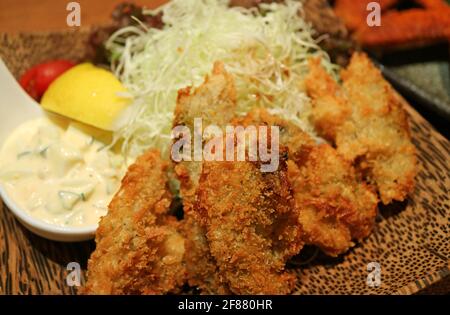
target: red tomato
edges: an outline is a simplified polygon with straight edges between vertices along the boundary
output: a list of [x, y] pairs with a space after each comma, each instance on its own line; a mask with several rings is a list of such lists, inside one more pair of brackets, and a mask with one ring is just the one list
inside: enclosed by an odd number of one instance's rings
[[30, 96], [37, 100], [39, 100], [47, 89], [50, 84], [59, 76], [70, 68], [76, 64], [72, 62], [65, 60], [56, 60], [36, 65], [28, 70], [19, 80], [20, 84], [27, 92]]

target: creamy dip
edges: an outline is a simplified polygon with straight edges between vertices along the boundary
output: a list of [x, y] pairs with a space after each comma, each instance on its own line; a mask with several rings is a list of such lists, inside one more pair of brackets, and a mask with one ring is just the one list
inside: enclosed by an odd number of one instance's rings
[[58, 124], [48, 118], [41, 118], [24, 123], [14, 130], [4, 144], [0, 154], [0, 180], [8, 196], [31, 215], [48, 223], [60, 226], [84, 226], [97, 224], [100, 217], [106, 214], [108, 205], [119, 186], [121, 178], [125, 174], [126, 168], [123, 157], [107, 148], [105, 143], [85, 131], [86, 127], [80, 124], [72, 122], [67, 125]]

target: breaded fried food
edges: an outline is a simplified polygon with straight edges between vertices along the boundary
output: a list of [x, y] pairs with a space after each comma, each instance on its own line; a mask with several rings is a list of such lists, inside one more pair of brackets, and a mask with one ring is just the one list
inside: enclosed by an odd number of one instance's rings
[[362, 25], [355, 34], [355, 39], [365, 47], [370, 48], [380, 48], [388, 50], [399, 49], [405, 49], [413, 47], [419, 47], [442, 42], [448, 41], [450, 37], [450, 6], [442, 3], [442, 7], [427, 10], [423, 9], [412, 9], [405, 11], [394, 11], [386, 13], [382, 17], [382, 25], [379, 27], [370, 27], [366, 25]]
[[334, 11], [345, 23], [345, 24], [350, 31], [354, 32], [353, 37], [359, 44], [366, 48], [371, 49], [393, 50], [417, 47], [448, 41], [450, 37], [450, 5], [444, 0], [417, 0], [408, 2], [416, 2], [422, 8], [414, 8], [406, 10], [389, 9], [401, 2], [398, 0], [380, 0], [375, 3], [379, 4], [382, 12], [381, 21], [381, 25], [374, 27], [368, 24], [366, 20], [370, 12], [366, 7], [372, 0], [336, 0]]
[[96, 233], [96, 248], [89, 260], [88, 265], [87, 282], [83, 292], [89, 294], [161, 294], [178, 291], [185, 281], [185, 268], [183, 263], [184, 249], [184, 239], [178, 231], [179, 225], [176, 218], [168, 215], [168, 211], [172, 197], [167, 187], [167, 179], [166, 170], [169, 164], [162, 161], [158, 150], [150, 150], [138, 158], [134, 164], [130, 166], [126, 175], [122, 181], [121, 187], [110, 203], [107, 215], [102, 218]]
[[275, 115], [270, 114], [265, 108], [255, 108], [242, 117], [238, 117], [233, 120], [233, 124], [246, 127], [251, 126], [265, 126], [270, 127], [277, 126], [279, 129], [279, 143], [288, 148], [289, 158], [292, 159], [299, 150], [304, 146], [315, 146], [315, 141], [308, 134], [304, 132], [298, 127], [292, 123]]
[[[214, 259], [210, 254], [205, 235], [206, 231], [198, 222], [197, 216], [193, 211], [199, 179], [202, 167], [202, 161], [195, 161], [192, 155], [192, 161], [182, 161], [175, 164], [175, 172], [180, 182], [180, 193], [183, 201], [184, 219], [182, 223], [185, 237], [187, 250], [185, 255], [188, 283], [201, 289], [203, 293], [229, 293], [227, 287], [223, 284]], [[215, 62], [211, 76], [207, 76], [204, 83], [193, 91], [190, 87], [179, 91], [173, 126], [187, 126], [193, 136], [195, 132], [203, 132], [194, 130], [194, 118], [201, 118], [203, 126], [213, 124], [219, 127], [225, 126], [235, 116], [236, 102], [236, 92], [233, 78], [226, 71], [222, 62]]]
[[377, 212], [377, 206], [378, 200], [376, 194], [365, 184], [358, 179], [355, 170], [349, 162], [344, 160], [329, 144], [323, 144], [310, 147], [305, 145], [297, 154], [295, 160], [289, 161], [289, 179], [293, 189], [296, 206], [300, 208], [300, 218], [306, 243], [318, 246], [328, 255], [335, 256], [344, 253], [355, 244], [353, 240], [360, 241], [370, 235], [373, 229]]
[[186, 253], [185, 258], [187, 269], [187, 280], [189, 285], [201, 289], [201, 294], [205, 294], [210, 295], [214, 294], [227, 295], [231, 293], [223, 277], [220, 272], [215, 259], [211, 256], [209, 245], [206, 236], [206, 229], [200, 224], [200, 220], [195, 212], [192, 212], [184, 216], [186, 217], [181, 221], [182, 231], [186, 239], [185, 248]]
[[[367, 9], [368, 4], [374, 1], [368, 0], [336, 0], [335, 3], [334, 10], [337, 16], [339, 16], [344, 22], [347, 28], [352, 31], [357, 29], [362, 25], [366, 23], [366, 19], [369, 12]], [[397, 4], [400, 0], [379, 0], [375, 1], [380, 5], [381, 10], [384, 11]]]
[[[352, 57], [350, 64], [341, 74], [343, 82], [342, 86], [332, 83], [332, 79], [321, 66], [319, 60], [310, 60], [310, 72], [306, 80], [307, 91], [313, 102], [313, 111], [312, 118], [319, 131], [329, 140], [335, 144], [340, 155], [356, 166], [370, 184], [375, 186], [383, 203], [388, 204], [394, 200], [403, 201], [412, 191], [414, 187], [414, 178], [417, 173], [415, 148], [411, 141], [409, 128], [406, 113], [402, 106], [402, 101], [390, 85], [383, 78], [380, 72], [364, 53], [355, 53]], [[328, 82], [327, 86], [322, 86], [317, 82]], [[326, 122], [332, 122], [334, 119], [335, 123], [327, 126]]]
[[[280, 142], [289, 148], [288, 178], [292, 188], [294, 198], [303, 232], [303, 238], [306, 244], [319, 246], [327, 255], [336, 256], [345, 252], [354, 245], [354, 241], [362, 240], [370, 234], [374, 226], [378, 202], [376, 194], [365, 184], [358, 177], [354, 168], [349, 162], [343, 159], [334, 148], [327, 144], [317, 144], [311, 137], [296, 126], [286, 120], [270, 114], [264, 109], [255, 109], [239, 122], [245, 125], [257, 125], [278, 126], [280, 130]], [[330, 88], [332, 81], [322, 85], [318, 85], [318, 88]]]
[[339, 129], [351, 116], [352, 110], [351, 106], [342, 91], [339, 85], [327, 72], [321, 65], [320, 59], [310, 59], [309, 63], [310, 71], [306, 81], [307, 92], [312, 100], [312, 119], [316, 130], [322, 137], [331, 142], [335, 141]]
[[[223, 63], [215, 62], [211, 76], [207, 76], [204, 83], [192, 92], [190, 87], [183, 89], [178, 92], [178, 96], [173, 124], [173, 127], [180, 126], [184, 126], [188, 127], [192, 135], [197, 132], [204, 132], [194, 130], [194, 119], [201, 118], [203, 126], [214, 124], [219, 127], [223, 127], [232, 120], [235, 114], [236, 106], [236, 93], [234, 79], [225, 70]], [[178, 163], [175, 168], [176, 173], [181, 182], [181, 195], [183, 199], [184, 212], [189, 212], [192, 208], [199, 177], [201, 172], [201, 161], [194, 161], [194, 157], [191, 156], [193, 161], [182, 161]]]
[[297, 278], [285, 270], [286, 261], [291, 257], [299, 252], [303, 245], [298, 217], [293, 202], [289, 184], [287, 178], [286, 154], [281, 147], [279, 168], [276, 172], [262, 173], [258, 162], [241, 161], [227, 162], [204, 162], [203, 169], [199, 184], [198, 195], [198, 210], [203, 224], [207, 231], [207, 237], [212, 255], [215, 259], [220, 271], [232, 292], [236, 294], [286, 294], [292, 292]]

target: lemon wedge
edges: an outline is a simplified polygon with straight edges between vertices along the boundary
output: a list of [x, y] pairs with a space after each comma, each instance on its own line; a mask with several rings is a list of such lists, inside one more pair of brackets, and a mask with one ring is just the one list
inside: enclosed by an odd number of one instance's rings
[[42, 97], [41, 104], [44, 109], [104, 130], [113, 131], [117, 128], [117, 122], [120, 116], [130, 103], [130, 99], [119, 95], [122, 92], [127, 92], [125, 88], [117, 78], [110, 72], [102, 68], [97, 67], [89, 63], [84, 63], [71, 68], [56, 79], [49, 87]]

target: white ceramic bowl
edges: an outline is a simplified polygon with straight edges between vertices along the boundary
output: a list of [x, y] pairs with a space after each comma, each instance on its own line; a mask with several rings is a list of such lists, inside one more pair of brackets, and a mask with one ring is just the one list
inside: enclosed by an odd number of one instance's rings
[[[18, 126], [28, 120], [40, 117], [47, 115], [35, 101], [28, 96], [19, 85], [0, 58], [0, 150], [4, 142], [10, 133]], [[50, 224], [43, 221], [32, 216], [24, 209], [18, 206], [7, 194], [4, 186], [0, 183], [0, 197], [18, 220], [30, 231], [40, 236], [51, 240], [69, 242], [81, 241], [91, 239], [94, 237], [97, 225], [81, 227], [63, 227]]]
[[6, 194], [4, 189], [0, 183], [0, 194], [5, 204], [19, 221], [30, 231], [44, 238], [56, 241], [70, 242], [83, 241], [91, 239], [94, 237], [97, 225], [81, 227], [61, 227], [47, 223], [28, 214], [25, 210], [21, 208]]

